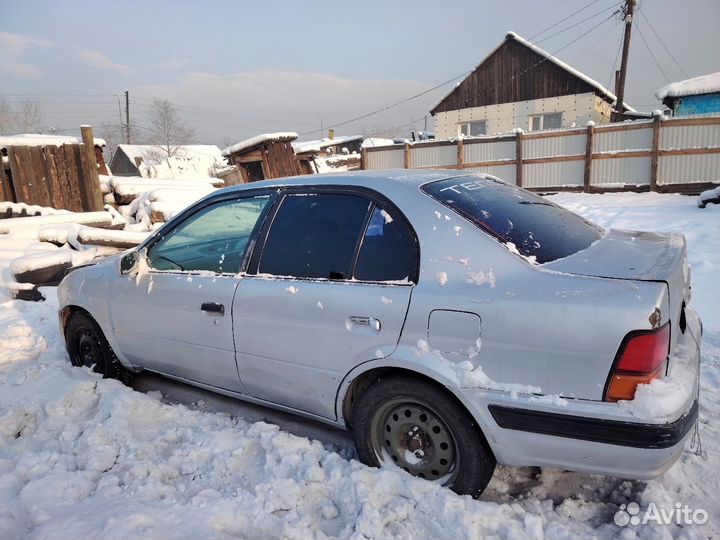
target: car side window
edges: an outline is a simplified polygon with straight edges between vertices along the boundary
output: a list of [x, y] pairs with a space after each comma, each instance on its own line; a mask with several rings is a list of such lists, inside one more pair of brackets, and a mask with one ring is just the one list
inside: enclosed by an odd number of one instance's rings
[[209, 271], [219, 273], [233, 273], [238, 272], [254, 229], [260, 216], [270, 200], [270, 195], [220, 202], [203, 209], [183, 222], [149, 248], [147, 256], [149, 267], [160, 270], [193, 271]]
[[356, 264], [354, 275], [355, 279], [365, 281], [401, 281], [414, 279], [415, 255], [414, 240], [407, 227], [397, 219], [394, 219], [390, 213], [379, 207], [375, 207], [364, 236]]
[[258, 273], [302, 278], [347, 279], [351, 273], [354, 254], [365, 223], [371, 203], [363, 197], [341, 194], [318, 193], [314, 194], [289, 194], [283, 199], [269, 231], [258, 267]]

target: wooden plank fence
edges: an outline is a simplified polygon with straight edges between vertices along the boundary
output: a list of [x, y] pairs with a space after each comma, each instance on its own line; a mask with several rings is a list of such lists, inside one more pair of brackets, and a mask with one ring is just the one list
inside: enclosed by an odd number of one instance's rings
[[432, 169], [463, 169], [493, 174], [522, 187], [536, 191], [563, 190], [597, 192], [625, 190], [696, 193], [720, 183], [720, 116], [663, 119], [654, 116], [653, 120], [596, 125], [578, 128], [443, 141], [433, 141], [362, 149], [361, 163], [363, 169], [409, 168]]
[[103, 209], [103, 202], [94, 147], [92, 144], [71, 144], [39, 146], [6, 146], [9, 168], [0, 167], [0, 200], [78, 211], [99, 211]]

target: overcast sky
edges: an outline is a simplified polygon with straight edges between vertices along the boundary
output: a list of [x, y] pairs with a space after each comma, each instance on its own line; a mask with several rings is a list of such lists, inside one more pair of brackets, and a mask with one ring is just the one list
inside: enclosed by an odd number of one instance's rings
[[[81, 123], [119, 123], [117, 96], [129, 89], [131, 118], [143, 133], [149, 101], [155, 97], [169, 100], [178, 106], [185, 120], [196, 128], [196, 142], [221, 144], [269, 131], [298, 131], [304, 139], [318, 138], [320, 129], [380, 109], [431, 88], [471, 69], [512, 30], [529, 39], [592, 0], [491, 0], [479, 1], [345, 2], [135, 1], [68, 1], [0, 0], [0, 95], [13, 105], [28, 98], [42, 103], [46, 125], [73, 134]], [[653, 92], [665, 83], [720, 70], [720, 0], [640, 0], [631, 50], [626, 101], [641, 111], [659, 107]], [[622, 34], [622, 22], [611, 15], [620, 2], [596, 0], [591, 6], [536, 38], [540, 46], [558, 57], [605, 85], [609, 85]], [[336, 134], [379, 133], [389, 128], [422, 128], [429, 109], [453, 87], [451, 83], [402, 105], [336, 129]], [[561, 31], [589, 17], [575, 27]]]

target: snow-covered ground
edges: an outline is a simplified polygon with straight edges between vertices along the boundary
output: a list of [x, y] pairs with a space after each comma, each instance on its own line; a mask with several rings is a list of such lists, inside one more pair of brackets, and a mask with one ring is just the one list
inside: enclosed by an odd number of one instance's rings
[[[607, 227], [683, 232], [687, 237], [693, 273], [693, 305], [705, 322], [700, 418], [702, 440], [708, 459], [695, 455], [688, 447], [678, 463], [658, 480], [642, 482], [544, 469], [499, 467], [486, 493], [477, 501], [392, 469], [370, 469], [354, 461], [351, 448], [297, 436], [278, 426], [176, 402], [155, 391], [141, 393], [68, 364], [58, 326], [54, 290], [44, 289], [48, 301], [37, 303], [14, 301], [0, 290], [0, 538], [222, 538], [552, 538], [710, 538], [720, 536], [720, 465], [717, 454], [720, 438], [720, 294], [715, 280], [720, 266], [720, 206], [697, 209], [694, 197], [648, 194], [559, 194], [550, 198]], [[614, 525], [613, 516], [621, 504], [633, 502], [673, 511], [676, 503], [707, 511], [710, 520], [704, 526]], [[8, 264], [6, 254], [14, 253], [0, 236], [0, 269]]]

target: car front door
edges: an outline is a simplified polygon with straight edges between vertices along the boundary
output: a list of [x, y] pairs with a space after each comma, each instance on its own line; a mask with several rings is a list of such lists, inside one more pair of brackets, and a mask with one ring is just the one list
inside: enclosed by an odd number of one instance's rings
[[259, 195], [220, 201], [203, 206], [148, 246], [146, 256], [141, 255], [139, 269], [117, 280], [114, 286], [111, 314], [114, 333], [120, 349], [133, 364], [155, 371], [189, 380], [238, 392], [244, 391], [237, 372], [232, 327], [231, 306], [235, 290], [239, 281], [238, 273], [243, 264], [254, 233], [270, 204], [271, 195]]
[[355, 365], [391, 354], [397, 345], [408, 307], [413, 284], [417, 279], [417, 241], [407, 221], [391, 206], [362, 193], [325, 191], [287, 192], [277, 206], [271, 224], [259, 241], [263, 243], [254, 255], [248, 273], [239, 283], [233, 305], [234, 332], [240, 375], [247, 390], [254, 397], [328, 418], [336, 418], [335, 405], [336, 392], [343, 378]]

